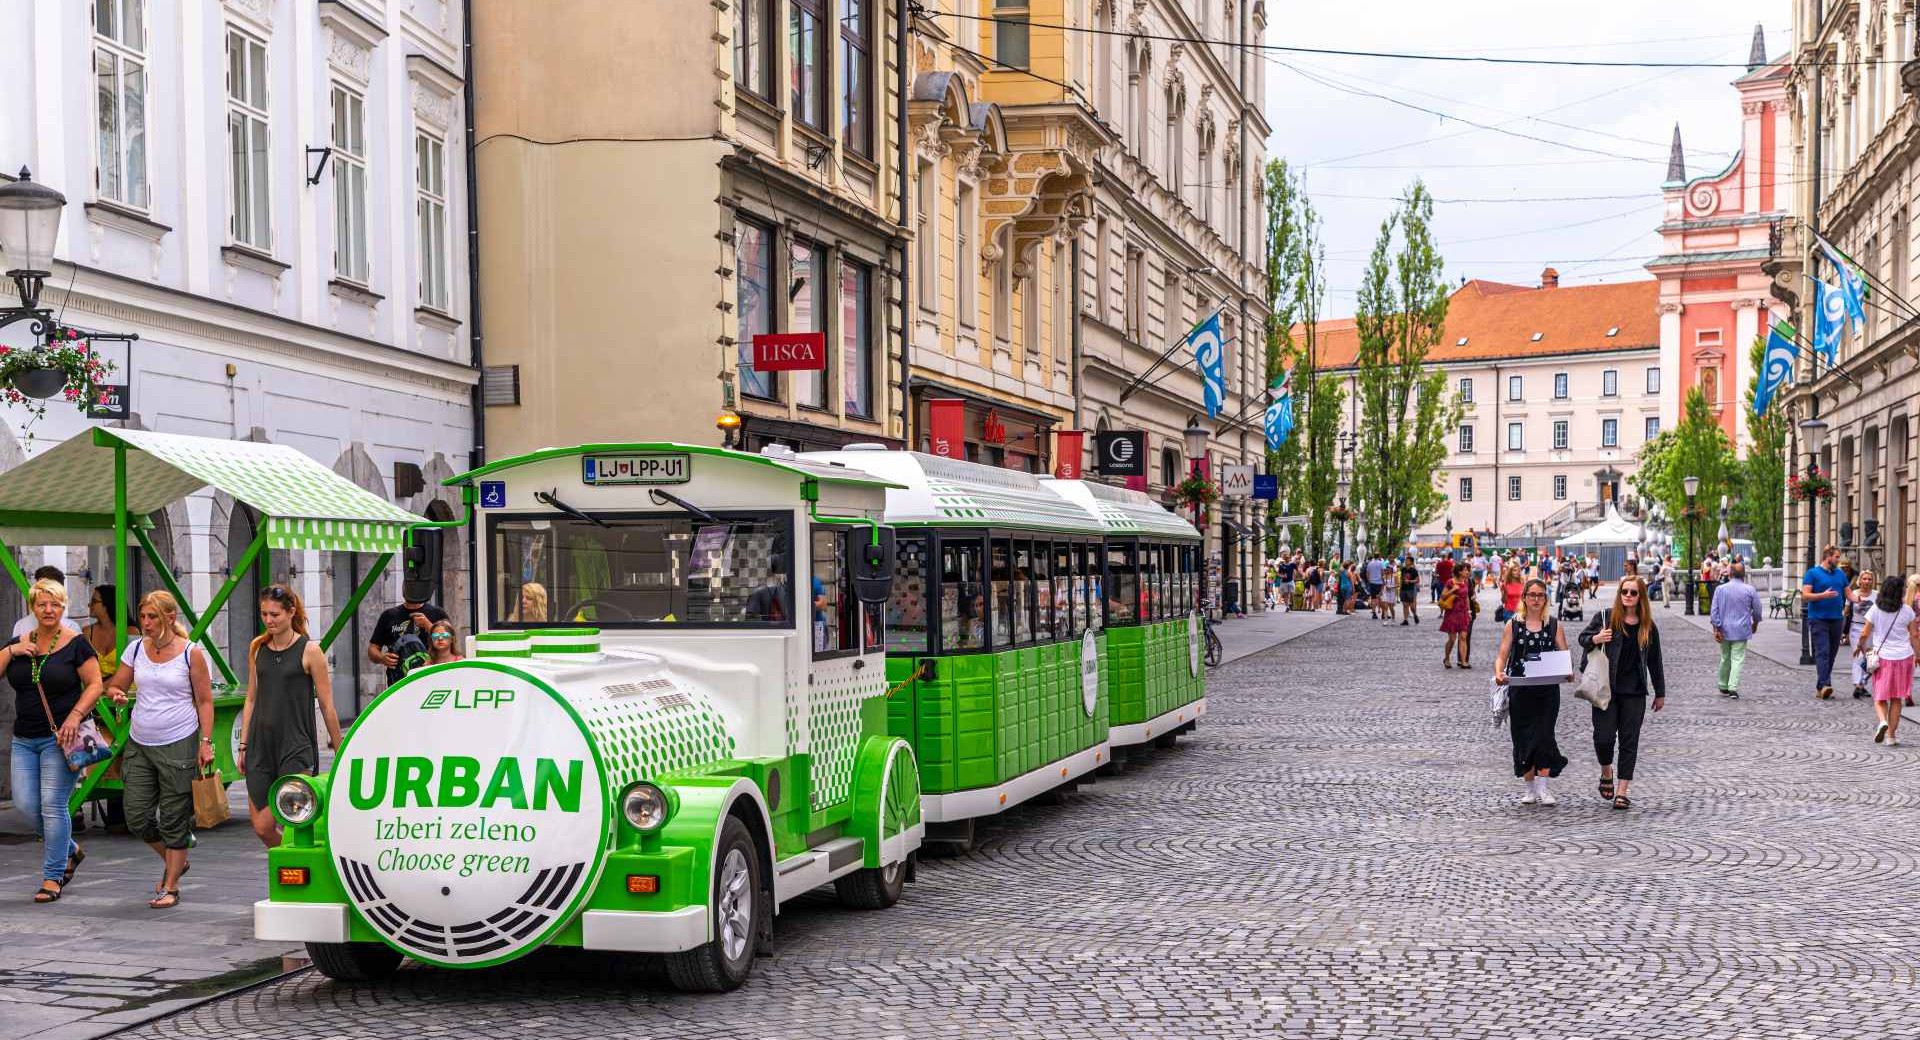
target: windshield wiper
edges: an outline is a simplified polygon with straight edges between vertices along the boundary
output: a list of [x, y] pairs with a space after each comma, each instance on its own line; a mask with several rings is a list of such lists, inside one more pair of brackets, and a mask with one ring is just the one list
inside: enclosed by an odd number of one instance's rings
[[674, 494], [656, 488], [649, 491], [650, 496], [656, 504], [671, 503], [706, 523], [716, 525], [725, 525], [724, 521]]
[[568, 504], [558, 498], [556, 492], [535, 492], [533, 496], [537, 502], [550, 506], [576, 520], [589, 523], [602, 528], [609, 528], [607, 523]]

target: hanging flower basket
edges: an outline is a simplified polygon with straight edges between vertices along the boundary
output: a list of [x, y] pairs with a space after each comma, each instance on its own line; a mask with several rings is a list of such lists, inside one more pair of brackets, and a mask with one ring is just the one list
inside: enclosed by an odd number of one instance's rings
[[1206, 479], [1197, 475], [1191, 475], [1174, 488], [1174, 496], [1182, 504], [1189, 507], [1210, 505], [1219, 499], [1219, 493], [1217, 487]]
[[0, 398], [10, 405], [25, 405], [30, 417], [23, 429], [31, 439], [28, 427], [45, 415], [48, 400], [59, 397], [85, 413], [98, 394], [95, 388], [98, 382], [113, 371], [115, 366], [97, 359], [77, 329], [58, 327], [49, 336], [46, 346], [29, 349], [16, 349], [0, 346]]
[[1353, 519], [1353, 511], [1348, 507], [1336, 505], [1328, 509], [1326, 518], [1336, 523], [1344, 523]]
[[1789, 498], [1795, 502], [1828, 499], [1833, 498], [1834, 488], [1832, 481], [1825, 472], [1815, 469], [1807, 475], [1792, 475], [1787, 478], [1787, 489]]

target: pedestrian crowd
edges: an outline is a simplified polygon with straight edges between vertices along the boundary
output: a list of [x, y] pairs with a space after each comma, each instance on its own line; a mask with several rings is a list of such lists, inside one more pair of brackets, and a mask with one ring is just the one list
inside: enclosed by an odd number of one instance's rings
[[[102, 697], [128, 710], [124, 743], [113, 766], [122, 786], [121, 806], [129, 833], [154, 850], [161, 870], [145, 905], [160, 911], [179, 905], [196, 823], [195, 783], [216, 771], [214, 691], [209, 657], [191, 638], [176, 600], [166, 591], [151, 591], [138, 599], [133, 628], [122, 634], [113, 624], [118, 592], [112, 585], [95, 585], [83, 626], [70, 621], [66, 577], [58, 567], [36, 570], [27, 597], [28, 612], [0, 651], [0, 665], [15, 696], [10, 778], [16, 808], [31, 821], [43, 847], [33, 902], [54, 904], [73, 882], [88, 854], [76, 840], [71, 798], [82, 777], [113, 756], [114, 739], [94, 714]], [[269, 802], [273, 782], [286, 774], [318, 772], [321, 733], [329, 748], [338, 749], [342, 736], [326, 654], [310, 632], [302, 597], [283, 584], [262, 589], [256, 609], [261, 632], [246, 649], [246, 696], [234, 724], [233, 765], [244, 780], [252, 830], [268, 848], [280, 844], [281, 832]], [[458, 634], [444, 610], [426, 600], [426, 592], [408, 581], [401, 604], [381, 613], [365, 651], [368, 661], [385, 667], [390, 684], [415, 668], [460, 661]]]

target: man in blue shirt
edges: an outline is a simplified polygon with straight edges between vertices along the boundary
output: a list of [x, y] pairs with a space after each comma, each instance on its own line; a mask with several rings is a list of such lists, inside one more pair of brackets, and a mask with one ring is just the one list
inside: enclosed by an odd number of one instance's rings
[[1829, 545], [1823, 549], [1820, 565], [1809, 569], [1805, 574], [1801, 590], [1816, 668], [1816, 699], [1830, 699], [1833, 695], [1831, 676], [1836, 651], [1843, 638], [1842, 616], [1847, 579], [1838, 566], [1839, 552], [1837, 546]]

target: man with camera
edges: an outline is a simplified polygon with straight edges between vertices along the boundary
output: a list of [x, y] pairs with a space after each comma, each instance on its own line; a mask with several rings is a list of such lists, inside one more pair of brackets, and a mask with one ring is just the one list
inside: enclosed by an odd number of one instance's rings
[[407, 579], [403, 584], [403, 603], [383, 610], [375, 623], [367, 650], [368, 661], [385, 666], [389, 686], [400, 680], [409, 669], [430, 658], [427, 641], [433, 623], [450, 619], [442, 608], [428, 601], [431, 591], [431, 583]]

